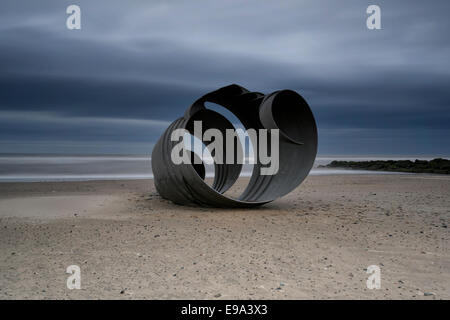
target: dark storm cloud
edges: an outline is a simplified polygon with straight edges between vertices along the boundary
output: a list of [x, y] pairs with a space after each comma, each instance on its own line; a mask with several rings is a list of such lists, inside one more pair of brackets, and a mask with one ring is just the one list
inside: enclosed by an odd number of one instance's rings
[[77, 1], [82, 9], [82, 30], [70, 31], [65, 28], [65, 9], [72, 1], [42, 1], [36, 2], [2, 1], [0, 8], [0, 151], [9, 152], [12, 145], [30, 147], [30, 142], [45, 141], [46, 150], [51, 150], [52, 139], [58, 144], [68, 141], [81, 145], [85, 140], [86, 148], [95, 141], [99, 145], [117, 141], [98, 151], [126, 150], [121, 145], [136, 143], [141, 146], [154, 143], [168, 121], [180, 116], [190, 103], [204, 93], [230, 83], [238, 83], [252, 90], [267, 92], [283, 88], [291, 88], [301, 93], [310, 104], [317, 118], [321, 153], [450, 153], [450, 121], [448, 88], [450, 83], [450, 43], [447, 36], [449, 26], [447, 1], [434, 1], [431, 5], [421, 1], [377, 1], [382, 10], [382, 30], [370, 31], [365, 27], [365, 8], [373, 2], [363, 1], [143, 1], [134, 0], [126, 4], [120, 1]]

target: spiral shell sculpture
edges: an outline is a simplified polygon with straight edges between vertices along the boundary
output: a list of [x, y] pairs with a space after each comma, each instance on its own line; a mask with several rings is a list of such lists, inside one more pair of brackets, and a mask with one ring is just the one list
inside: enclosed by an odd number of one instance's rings
[[[251, 92], [235, 83], [202, 96], [189, 107], [183, 116], [174, 121], [165, 131], [156, 144], [152, 152], [152, 167], [156, 189], [162, 197], [181, 205], [192, 205], [214, 207], [251, 207], [261, 205], [272, 201], [287, 194], [297, 187], [305, 179], [312, 167], [316, 156], [318, 143], [316, 122], [310, 108], [301, 95], [291, 90], [281, 90], [265, 95], [258, 92]], [[265, 165], [256, 158], [250, 180], [246, 188], [237, 199], [224, 194], [237, 180], [242, 168], [242, 163], [214, 163], [214, 179], [211, 186], [205, 182], [205, 167], [194, 152], [190, 153], [191, 163], [175, 164], [171, 158], [171, 153], [177, 142], [171, 139], [174, 130], [183, 129], [200, 139], [194, 129], [194, 121], [202, 121], [202, 132], [212, 128], [217, 129], [225, 135], [227, 129], [235, 129], [232, 123], [219, 113], [205, 107], [206, 102], [215, 103], [229, 110], [239, 119], [246, 130], [253, 129], [257, 132], [261, 129], [278, 129], [279, 136], [278, 143], [279, 169], [275, 174], [265, 175], [261, 173]], [[221, 156], [226, 156], [227, 150], [223, 149]], [[235, 148], [243, 148], [239, 143]], [[262, 137], [257, 136], [257, 143]]]

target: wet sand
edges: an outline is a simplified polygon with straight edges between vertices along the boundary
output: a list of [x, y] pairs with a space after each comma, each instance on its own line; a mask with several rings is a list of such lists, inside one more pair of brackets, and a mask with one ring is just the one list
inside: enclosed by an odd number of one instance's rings
[[[448, 226], [450, 222], [450, 177], [435, 175], [337, 175], [333, 176], [311, 176], [291, 194], [263, 207], [243, 210], [183, 207], [162, 199], [156, 192], [152, 180], [28, 183], [0, 183], [0, 299], [304, 299], [450, 299], [450, 236]], [[81, 290], [69, 290], [66, 286], [68, 265], [78, 265], [81, 269]], [[369, 290], [366, 285], [368, 265], [378, 265], [381, 269], [381, 288]], [[237, 188], [243, 188], [244, 180]]]

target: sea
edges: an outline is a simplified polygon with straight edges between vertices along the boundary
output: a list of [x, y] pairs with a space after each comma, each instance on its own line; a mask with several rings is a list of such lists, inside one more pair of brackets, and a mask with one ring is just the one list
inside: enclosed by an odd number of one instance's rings
[[[63, 155], [29, 154], [0, 154], [0, 182], [29, 182], [107, 180], [136, 179], [149, 179], [153, 178], [150, 155]], [[309, 175], [340, 175], [363, 174], [402, 174], [391, 172], [326, 168], [319, 167], [329, 163], [334, 160], [355, 161], [382, 160], [430, 160], [436, 157], [414, 156], [391, 157], [387, 156], [318, 156]], [[251, 176], [252, 165], [245, 164], [241, 173], [242, 177]], [[214, 177], [214, 169], [212, 165], [206, 165], [206, 177]]]

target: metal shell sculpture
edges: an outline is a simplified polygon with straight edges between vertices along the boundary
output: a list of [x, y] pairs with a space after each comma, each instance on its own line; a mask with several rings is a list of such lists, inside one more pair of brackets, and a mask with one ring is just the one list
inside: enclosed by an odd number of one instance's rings
[[[233, 84], [209, 93], [201, 97], [188, 108], [183, 117], [177, 119], [167, 128], [154, 147], [152, 154], [152, 167], [156, 189], [162, 197], [182, 205], [195, 205], [213, 207], [252, 207], [267, 203], [287, 194], [294, 189], [305, 179], [312, 167], [317, 153], [317, 129], [314, 117], [306, 101], [297, 92], [290, 90], [280, 90], [267, 95], [257, 92], [252, 92], [240, 86]], [[237, 199], [224, 194], [237, 180], [242, 168], [242, 163], [214, 163], [215, 176], [211, 187], [205, 180], [205, 168], [203, 163], [174, 164], [171, 160], [171, 151], [177, 142], [170, 140], [174, 129], [184, 129], [194, 136], [194, 121], [202, 121], [203, 126], [202, 130], [213, 128], [220, 130], [225, 136], [226, 129], [234, 129], [234, 125], [219, 113], [205, 107], [205, 101], [223, 106], [235, 115], [247, 130], [252, 129], [279, 129], [279, 171], [273, 175], [262, 175], [260, 169], [265, 166], [258, 159], [254, 165], [250, 180], [246, 188]], [[193, 160], [196, 156], [193, 152], [191, 156]]]

